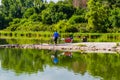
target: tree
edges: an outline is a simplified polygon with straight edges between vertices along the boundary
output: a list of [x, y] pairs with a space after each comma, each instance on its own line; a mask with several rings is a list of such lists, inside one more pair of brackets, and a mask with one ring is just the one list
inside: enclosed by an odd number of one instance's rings
[[41, 9], [41, 6], [43, 9], [43, 1], [41, 0], [2, 0], [3, 11], [5, 14], [7, 16], [15, 18], [21, 18], [25, 11], [29, 8], [35, 7], [37, 9]]
[[120, 27], [120, 8], [113, 8], [115, 9], [111, 10], [111, 14], [110, 19], [109, 17], [111, 24], [112, 22], [112, 27]]
[[109, 15], [109, 7], [105, 4], [101, 2], [95, 2], [95, 0], [89, 0], [88, 3], [88, 10], [89, 10], [86, 15], [86, 17], [88, 20], [88, 26], [87, 27], [89, 31], [90, 29], [90, 32], [107, 32], [107, 28], [109, 27], [109, 19], [108, 21]]
[[33, 8], [28, 8], [23, 15], [24, 18], [28, 18], [35, 13], [35, 9]]
[[4, 20], [5, 20], [3, 15], [0, 11], [0, 29], [4, 28], [1, 26], [4, 26]]
[[11, 21], [11, 18], [7, 17], [5, 17], [5, 16], [0, 9], [0, 30], [3, 29], [4, 29], [8, 26], [10, 21]]
[[83, 18], [85, 17], [83, 16], [74, 15], [67, 21], [72, 24], [81, 23], [85, 23], [87, 21]]
[[42, 13], [42, 19], [43, 23], [47, 24], [51, 24], [59, 22], [59, 20], [63, 20], [68, 19], [74, 14], [74, 10], [73, 6], [69, 5], [65, 4], [67, 5], [63, 4], [60, 4], [60, 2], [57, 4], [56, 4], [52, 2], [48, 5], [47, 9], [43, 10]]
[[[111, 17], [110, 15], [109, 20], [111, 24], [111, 28], [113, 32], [115, 32], [120, 30], [119, 27], [120, 29], [120, 8], [113, 8], [115, 9], [111, 10]], [[114, 29], [118, 29], [114, 31], [113, 31]]]

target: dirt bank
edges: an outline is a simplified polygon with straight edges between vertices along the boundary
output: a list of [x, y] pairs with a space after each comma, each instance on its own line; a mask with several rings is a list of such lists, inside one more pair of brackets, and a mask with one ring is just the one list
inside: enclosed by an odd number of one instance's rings
[[78, 51], [90, 53], [117, 53], [115, 52], [120, 53], [120, 43], [112, 42], [83, 42], [85, 43], [81, 42], [83, 43], [72, 43], [58, 44], [57, 45], [51, 44], [44, 44], [46, 43], [40, 44], [21, 44], [23, 45], [16, 44], [12, 44], [0, 45], [0, 48], [22, 48], [27, 49], [25, 48], [38, 49], [45, 49], [56, 50], [60, 50], [67, 51], [65, 50], [70, 51]]

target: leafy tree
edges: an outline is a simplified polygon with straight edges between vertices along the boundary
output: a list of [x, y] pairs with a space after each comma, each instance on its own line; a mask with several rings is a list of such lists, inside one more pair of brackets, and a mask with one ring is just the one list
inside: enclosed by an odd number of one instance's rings
[[109, 19], [108, 21], [109, 15], [109, 7], [105, 5], [105, 4], [100, 2], [96, 2], [93, 0], [89, 0], [88, 2], [88, 6], [89, 12], [87, 12], [86, 16], [88, 20], [88, 26], [87, 27], [89, 31], [90, 29], [90, 32], [107, 32], [107, 28], [109, 27]]
[[120, 0], [104, 0], [108, 2], [110, 8], [114, 9], [116, 7], [120, 7], [119, 3], [120, 5]]
[[72, 5], [73, 4], [73, 0], [64, 0], [63, 3], [70, 4]]
[[65, 32], [69, 32], [73, 33], [78, 32], [78, 31], [77, 27], [73, 25], [69, 25], [66, 29]]
[[51, 2], [47, 8], [47, 10], [46, 8], [43, 12], [42, 10], [42, 19], [43, 23], [50, 24], [56, 23], [60, 20], [62, 20], [70, 18], [72, 16], [74, 12], [74, 8], [70, 5], [60, 4], [61, 3], [56, 4], [52, 2]]
[[75, 12], [74, 14], [77, 15], [85, 15], [86, 13], [86, 9], [84, 8], [77, 8], [76, 7]]
[[41, 0], [2, 0], [2, 5], [4, 10], [3, 11], [6, 15], [7, 16], [11, 17], [15, 18], [13, 17], [17, 18], [21, 18], [25, 11], [29, 8], [35, 7], [37, 9], [41, 9], [42, 6], [43, 8], [43, 3], [42, 5], [43, 1]]
[[66, 32], [66, 30], [69, 25], [65, 20], [60, 20], [62, 21], [59, 21], [56, 25], [54, 29], [56, 30], [56, 28], [58, 32]]
[[118, 8], [113, 8], [115, 9], [111, 9], [110, 17], [109, 18], [109, 23], [110, 21], [109, 25], [110, 23], [110, 28], [108, 28], [108, 31], [111, 32], [120, 32], [120, 9]]
[[7, 17], [3, 14], [1, 10], [0, 11], [0, 30], [3, 29], [5, 29], [8, 25], [9, 27], [9, 23], [11, 20], [11, 18]]
[[41, 15], [35, 13], [28, 18], [35, 22], [36, 21], [42, 21], [41, 16]]
[[112, 25], [112, 27], [119, 27], [120, 29], [120, 8], [113, 8], [115, 9], [111, 10], [111, 14], [110, 18], [109, 18]]
[[28, 18], [35, 13], [35, 9], [33, 8], [28, 8], [24, 14], [23, 16], [24, 18]]
[[6, 16], [13, 17], [21, 17], [20, 6], [17, 0], [13, 1], [14, 0], [2, 0], [3, 12], [3, 14], [4, 12]]
[[0, 11], [0, 28], [1, 30], [3, 25], [4, 27], [4, 22], [5, 20], [3, 15]]
[[[119, 11], [120, 5], [120, 0], [88, 0], [88, 3], [86, 8], [78, 8], [80, 7], [74, 8], [73, 5], [73, 0], [65, 0], [56, 2], [56, 3], [52, 1], [50, 3], [46, 3], [46, 1], [42, 0], [2, 0], [2, 5], [0, 5], [0, 29], [3, 29], [9, 26], [11, 27], [6, 29], [15, 30], [23, 30], [23, 29], [29, 30], [34, 30], [32, 31], [38, 30], [48, 30], [54, 31], [55, 28], [58, 29], [60, 28], [60, 32], [71, 32], [73, 29], [73, 32], [79, 31], [82, 32], [119, 32], [120, 28], [120, 14], [120, 9]], [[15, 23], [17, 18], [18, 20], [19, 18], [19, 23]], [[85, 0], [77, 0], [80, 1], [87, 1]], [[61, 27], [64, 26], [65, 28]], [[86, 27], [87, 24], [87, 29]], [[24, 28], [22, 29], [19, 28]], [[60, 24], [62, 25], [59, 25]], [[38, 26], [38, 29], [37, 28]], [[43, 26], [43, 29], [42, 28]]]
[[8, 27], [8, 29], [11, 29], [9, 30], [14, 31], [19, 27], [20, 23], [20, 19], [19, 18], [15, 18], [14, 20], [13, 18], [13, 21], [9, 23], [11, 27]]
[[51, 15], [49, 10], [43, 10], [42, 13], [42, 17], [41, 15], [42, 21], [43, 23], [48, 24], [52, 24], [52, 20], [51, 17], [52, 13]]
[[82, 23], [86, 22], [86, 21], [83, 16], [73, 15], [68, 21], [69, 23], [74, 24], [78, 23]]

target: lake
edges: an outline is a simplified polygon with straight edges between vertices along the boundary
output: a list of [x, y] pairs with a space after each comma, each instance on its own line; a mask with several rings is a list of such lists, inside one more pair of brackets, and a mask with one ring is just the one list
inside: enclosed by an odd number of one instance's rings
[[120, 69], [120, 55], [118, 54], [104, 54], [98, 53], [90, 54], [83, 54], [79, 52], [59, 51], [46, 50], [28, 49], [2, 49], [1, 47], [0, 52], [0, 79], [3, 80], [120, 80], [120, 75], [119, 77]]

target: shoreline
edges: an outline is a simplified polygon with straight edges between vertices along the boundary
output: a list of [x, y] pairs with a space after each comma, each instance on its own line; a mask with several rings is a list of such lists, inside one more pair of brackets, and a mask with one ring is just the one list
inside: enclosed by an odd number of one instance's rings
[[42, 49], [55, 50], [70, 51], [79, 51], [85, 53], [120, 53], [120, 43], [116, 42], [82, 42], [78, 43], [68, 43], [53, 45], [55, 44], [45, 44], [47, 43], [39, 44], [8, 44], [0, 45], [0, 48], [15, 48], [30, 49]]

